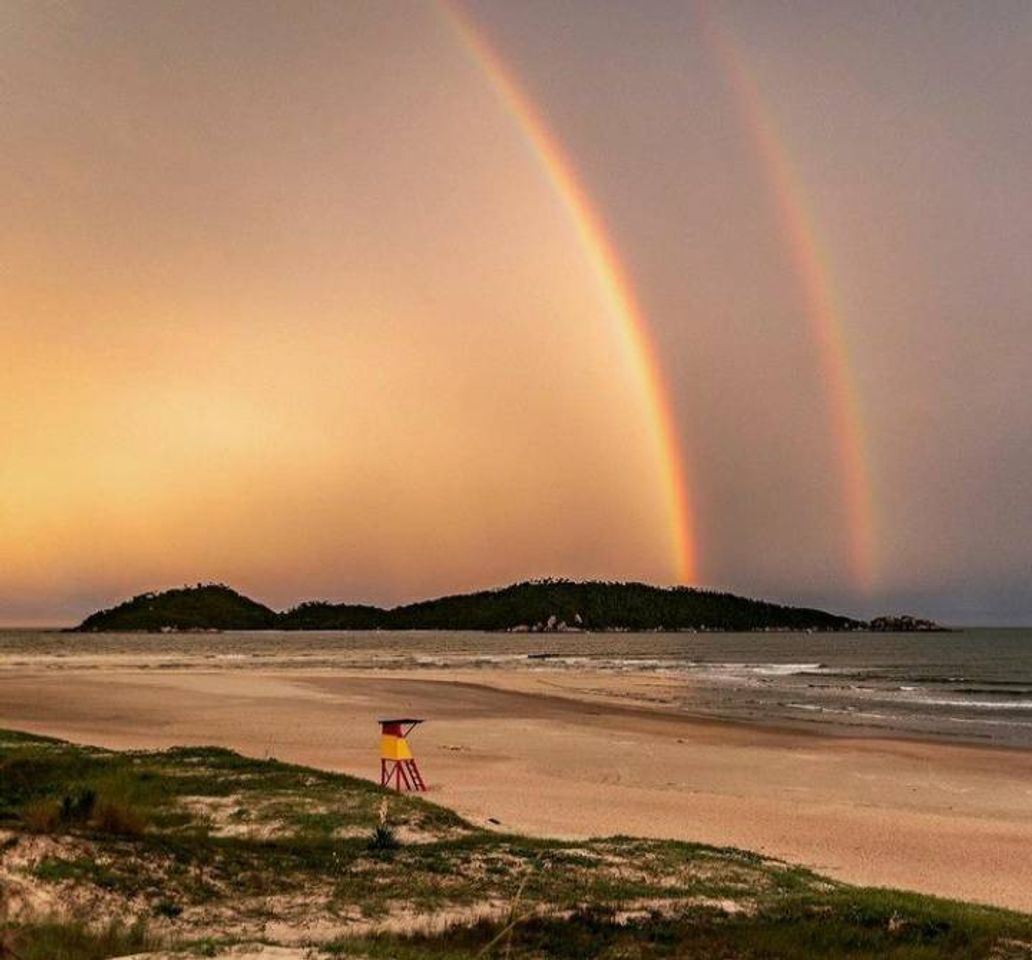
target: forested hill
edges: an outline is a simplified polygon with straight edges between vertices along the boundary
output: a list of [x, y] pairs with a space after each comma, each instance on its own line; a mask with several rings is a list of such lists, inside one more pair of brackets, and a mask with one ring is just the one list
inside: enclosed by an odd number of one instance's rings
[[279, 615], [269, 608], [240, 594], [226, 586], [218, 584], [199, 584], [194, 587], [185, 587], [157, 593], [147, 593], [137, 596], [110, 609], [98, 611], [86, 618], [76, 630], [105, 632], [158, 631], [165, 629], [190, 630], [235, 630], [273, 629], [277, 627]]
[[717, 631], [790, 630], [840, 631], [864, 628], [863, 622], [813, 609], [798, 608], [687, 587], [662, 588], [639, 583], [583, 582], [548, 580], [521, 583], [499, 589], [439, 598], [387, 609], [366, 605], [307, 602], [280, 614], [222, 585], [201, 585], [139, 596], [115, 607], [92, 614], [77, 629], [83, 631], [227, 630], [231, 629], [332, 630], [417, 629], [515, 631], [621, 630], [644, 631], [712, 630]]

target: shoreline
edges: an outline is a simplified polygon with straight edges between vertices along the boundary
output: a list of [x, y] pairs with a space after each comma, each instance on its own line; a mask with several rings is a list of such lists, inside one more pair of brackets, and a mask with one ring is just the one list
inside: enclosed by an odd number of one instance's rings
[[534, 835], [578, 838], [614, 834], [688, 840], [743, 848], [798, 863], [845, 881], [910, 889], [1032, 912], [1032, 826], [1027, 815], [1032, 799], [1032, 752], [1007, 746], [836, 734], [677, 714], [633, 699], [654, 692], [662, 677], [477, 670], [418, 671], [227, 669], [118, 669], [109, 663], [90, 669], [0, 670], [0, 726], [121, 749], [210, 744], [372, 778], [376, 777], [376, 716], [396, 711], [430, 719], [412, 739], [433, 799], [477, 823]]
[[[834, 739], [899, 741], [930, 745], [940, 745], [1032, 755], [1032, 744], [998, 742], [985, 735], [926, 731], [874, 723], [848, 723], [806, 714], [796, 718], [735, 715], [647, 698], [637, 698], [626, 689], [635, 687], [635, 680], [656, 684], [667, 681], [681, 692], [703, 685], [682, 673], [672, 677], [646, 670], [631, 674], [590, 669], [549, 671], [548, 661], [520, 655], [513, 658], [514, 666], [461, 664], [456, 666], [423, 665], [380, 659], [377, 663], [361, 664], [338, 661], [334, 651], [316, 650], [308, 653], [278, 656], [266, 654], [164, 653], [156, 662], [152, 654], [111, 652], [9, 654], [0, 653], [0, 675], [35, 670], [57, 673], [80, 672], [91, 675], [99, 671], [124, 672], [132, 675], [225, 673], [235, 675], [273, 673], [296, 677], [328, 675], [360, 678], [389, 676], [401, 680], [423, 680], [455, 684], [478, 683], [495, 689], [602, 704], [609, 710], [644, 711], [703, 725], [714, 724], [785, 734], [798, 734]], [[607, 690], [579, 690], [572, 684], [547, 684], [550, 673], [573, 682], [578, 676], [613, 681]], [[375, 659], [383, 657], [376, 651], [356, 650]], [[549, 685], [561, 691], [531, 688]], [[311, 662], [326, 654], [324, 663]], [[254, 636], [265, 631], [249, 631]]]

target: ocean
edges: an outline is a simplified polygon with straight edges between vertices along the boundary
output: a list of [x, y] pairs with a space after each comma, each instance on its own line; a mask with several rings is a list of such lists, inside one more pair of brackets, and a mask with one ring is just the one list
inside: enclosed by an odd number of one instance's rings
[[1032, 748], [1032, 628], [1013, 628], [918, 634], [845, 633], [641, 634], [624, 633], [494, 634], [463, 632], [230, 632], [215, 634], [73, 634], [34, 630], [0, 630], [0, 670], [129, 667], [141, 669], [504, 669], [656, 674], [664, 678], [662, 708], [692, 715], [824, 730], [830, 733], [932, 738]]

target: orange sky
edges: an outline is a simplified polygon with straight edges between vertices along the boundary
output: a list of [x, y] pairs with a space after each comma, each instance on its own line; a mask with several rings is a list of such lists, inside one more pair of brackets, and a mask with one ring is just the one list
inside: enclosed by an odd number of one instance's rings
[[[17, 187], [8, 186], [3, 327], [6, 375], [0, 386], [4, 498], [0, 561], [7, 595], [57, 597], [90, 589], [117, 595], [149, 586], [215, 577], [276, 603], [307, 595], [415, 597], [465, 584], [504, 582], [535, 570], [670, 580], [676, 576], [668, 519], [643, 401], [604, 300], [562, 209], [528, 157], [520, 134], [432, 10], [412, 9], [422, 23], [379, 17], [369, 8], [355, 24], [395, 51], [389, 59], [360, 53], [304, 77], [305, 51], [273, 73], [235, 71], [155, 37], [106, 37], [105, 55], [79, 60], [56, 11], [40, 18], [32, 59], [22, 47], [23, 93], [37, 71], [55, 82], [40, 116], [26, 91]], [[123, 46], [151, 43], [159, 63], [131, 63]], [[307, 108], [298, 109], [292, 84], [303, 88]]]
[[[1031, 621], [1032, 410], [1028, 397], [1032, 135], [1025, 102], [1032, 83], [1032, 9], [923, 0], [892, 10], [817, 0], [708, 2], [603, 5], [593, 0], [455, 0], [519, 91], [499, 91], [438, 3], [224, 0], [217, 4], [68, 2], [0, 4], [0, 624], [67, 622], [138, 591], [219, 579], [278, 607], [314, 597], [389, 603], [542, 575], [678, 581], [680, 564], [670, 451], [679, 448], [701, 584], [869, 615], [902, 608], [956, 622]], [[605, 272], [626, 279], [658, 377], [642, 382], [643, 351], [636, 352]], [[605, 250], [578, 231], [571, 190], [592, 210]], [[517, 117], [514, 102], [536, 115], [537, 134]]]

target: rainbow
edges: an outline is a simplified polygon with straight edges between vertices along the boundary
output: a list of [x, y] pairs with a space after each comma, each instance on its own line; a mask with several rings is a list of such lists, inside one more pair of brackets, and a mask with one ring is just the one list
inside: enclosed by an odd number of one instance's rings
[[694, 516], [680, 437], [647, 321], [603, 221], [577, 177], [575, 169], [540, 114], [530, 102], [491, 43], [454, 0], [439, 0], [439, 8], [480, 70], [484, 73], [504, 107], [515, 119], [544, 174], [571, 220], [583, 251], [619, 329], [624, 348], [632, 363], [649, 415], [658, 458], [662, 466], [662, 481], [672, 535], [675, 575], [681, 583], [694, 583], [698, 577]]
[[731, 89], [767, 179], [798, 277], [828, 397], [830, 422], [839, 460], [848, 540], [850, 572], [858, 586], [869, 591], [875, 579], [873, 500], [857, 390], [849, 367], [842, 310], [837, 297], [828, 259], [819, 242], [814, 217], [808, 207], [801, 179], [794, 170], [787, 147], [751, 73], [727, 33], [717, 25], [702, 2], [698, 7], [703, 32]]

